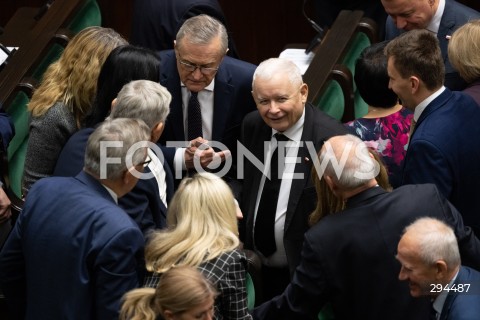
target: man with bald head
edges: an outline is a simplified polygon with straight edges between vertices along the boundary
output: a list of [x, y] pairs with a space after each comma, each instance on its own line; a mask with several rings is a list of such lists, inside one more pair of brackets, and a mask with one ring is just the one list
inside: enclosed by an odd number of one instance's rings
[[415, 29], [426, 29], [437, 35], [439, 42], [446, 71], [445, 78], [445, 86], [452, 90], [461, 90], [467, 85], [449, 62], [447, 49], [448, 47], [448, 40], [454, 31], [470, 20], [480, 18], [480, 13], [468, 7], [453, 0], [381, 0], [386, 12], [389, 16], [386, 23], [385, 37], [387, 41], [396, 37], [403, 32]]
[[334, 195], [345, 202], [345, 209], [340, 212], [328, 215], [315, 224], [306, 232], [300, 262], [290, 284], [283, 294], [256, 308], [253, 313], [254, 319], [316, 319], [320, 310], [329, 302], [336, 320], [359, 319], [379, 320], [428, 319], [429, 303], [428, 299], [416, 299], [410, 296], [408, 285], [398, 280], [400, 265], [395, 258], [398, 243], [404, 228], [421, 216], [431, 216], [446, 222], [453, 227], [460, 243], [460, 252], [465, 263], [478, 268], [480, 261], [480, 243], [471, 230], [463, 225], [462, 218], [456, 209], [440, 195], [435, 186], [430, 184], [401, 186], [390, 193], [379, 187], [375, 178], [378, 167], [371, 156], [365, 143], [352, 134], [334, 137], [326, 141], [320, 152], [317, 174], [324, 179]]

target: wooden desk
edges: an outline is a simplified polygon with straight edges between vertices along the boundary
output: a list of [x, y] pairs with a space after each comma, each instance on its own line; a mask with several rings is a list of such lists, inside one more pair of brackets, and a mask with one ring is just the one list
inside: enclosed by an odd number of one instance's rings
[[18, 84], [22, 83], [22, 79], [28, 76], [36, 64], [47, 51], [53, 43], [57, 42], [64, 43], [68, 36], [67, 32], [61, 28], [69, 23], [73, 18], [76, 11], [84, 4], [86, 0], [56, 0], [38, 21], [33, 18], [38, 12], [39, 8], [20, 8], [5, 27], [4, 33], [0, 37], [0, 43], [9, 46], [17, 46], [20, 48], [9, 59], [8, 64], [0, 71], [0, 103], [5, 105], [13, 96]]

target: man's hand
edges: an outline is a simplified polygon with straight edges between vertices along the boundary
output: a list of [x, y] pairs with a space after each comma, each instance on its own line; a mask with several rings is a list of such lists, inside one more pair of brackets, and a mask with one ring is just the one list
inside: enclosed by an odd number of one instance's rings
[[215, 152], [213, 148], [208, 144], [208, 140], [199, 137], [189, 142], [189, 147], [186, 148], [185, 153], [185, 162], [187, 169], [191, 169], [195, 167], [195, 163], [203, 168], [213, 169], [219, 166], [221, 162], [225, 161], [226, 157], [230, 156], [231, 154], [229, 150]]
[[10, 210], [11, 202], [9, 198], [8, 198], [3, 189], [4, 188], [0, 188], [0, 223], [2, 223], [11, 217], [11, 208]]

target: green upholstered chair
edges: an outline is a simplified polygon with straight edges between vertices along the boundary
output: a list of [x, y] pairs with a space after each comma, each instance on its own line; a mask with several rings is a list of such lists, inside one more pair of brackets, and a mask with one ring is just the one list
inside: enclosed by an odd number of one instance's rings
[[362, 116], [367, 112], [367, 106], [358, 93], [354, 84], [353, 79], [356, 60], [364, 48], [375, 42], [377, 29], [374, 21], [363, 16], [363, 11], [354, 11], [342, 10], [320, 45], [316, 50], [314, 58], [304, 75], [304, 80], [310, 87], [308, 100], [328, 114], [343, 122], [349, 121]]
[[248, 309], [250, 311], [252, 311], [255, 305], [255, 288], [252, 277], [251, 277], [249, 273], [247, 271], [246, 278], [246, 287], [247, 291]]
[[55, 40], [33, 72], [32, 77], [38, 81], [40, 81], [44, 73], [50, 64], [56, 61], [62, 53], [65, 46], [73, 35], [86, 28], [92, 26], [101, 26], [102, 21], [100, 9], [96, 0], [87, 0], [80, 10], [75, 15], [71, 22], [63, 29], [58, 30]]

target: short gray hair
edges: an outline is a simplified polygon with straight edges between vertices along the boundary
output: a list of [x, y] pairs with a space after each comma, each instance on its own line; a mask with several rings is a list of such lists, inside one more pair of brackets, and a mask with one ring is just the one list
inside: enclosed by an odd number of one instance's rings
[[136, 80], [124, 85], [118, 94], [115, 105], [108, 119], [123, 118], [135, 118], [143, 120], [151, 130], [160, 122], [164, 123], [170, 111], [169, 107], [171, 100], [171, 95], [166, 88], [159, 84], [159, 83], [147, 80]]
[[226, 28], [221, 22], [214, 18], [205, 14], [200, 14], [186, 20], [180, 28], [176, 36], [176, 44], [179, 48], [186, 37], [190, 43], [202, 45], [210, 44], [214, 38], [220, 37], [221, 42], [220, 53], [226, 54], [228, 47], [228, 36]]
[[[90, 136], [87, 143], [84, 161], [85, 162], [84, 169], [88, 172], [102, 179], [115, 180], [121, 177], [128, 168], [126, 162], [128, 156], [130, 155], [129, 150], [133, 145], [139, 142], [148, 142], [150, 135], [150, 131], [146, 124], [141, 120], [135, 119], [118, 118], [111, 120], [108, 119], [101, 123]], [[147, 150], [146, 143], [132, 153], [132, 160], [134, 166], [144, 162]], [[106, 157], [120, 159], [120, 163], [108, 163], [105, 177], [102, 173], [102, 165], [105, 164]], [[104, 142], [122, 142], [122, 147], [109, 147], [105, 148]], [[101, 149], [107, 150], [104, 155]]]
[[461, 264], [461, 260], [457, 240], [452, 228], [442, 221], [431, 217], [421, 217], [405, 228], [404, 234], [408, 233], [413, 235], [419, 247], [418, 255], [423, 262], [428, 265], [434, 265], [437, 260], [444, 260], [447, 265], [451, 270], [457, 267]]
[[268, 80], [279, 73], [286, 74], [291, 84], [295, 86], [297, 85], [300, 87], [303, 82], [302, 75], [300, 70], [294, 63], [289, 60], [281, 58], [270, 58], [260, 63], [256, 69], [253, 76], [252, 87], [253, 88], [255, 84], [256, 79], [260, 78]]
[[[325, 168], [322, 174], [329, 176], [342, 190], [351, 190], [364, 185], [376, 177], [379, 171], [380, 166], [371, 156], [368, 148], [364, 142], [356, 136], [349, 134], [346, 135], [336, 136], [326, 141], [320, 152], [320, 165], [326, 164]], [[342, 171], [338, 172], [339, 168]], [[340, 165], [334, 165], [335, 163]]]

